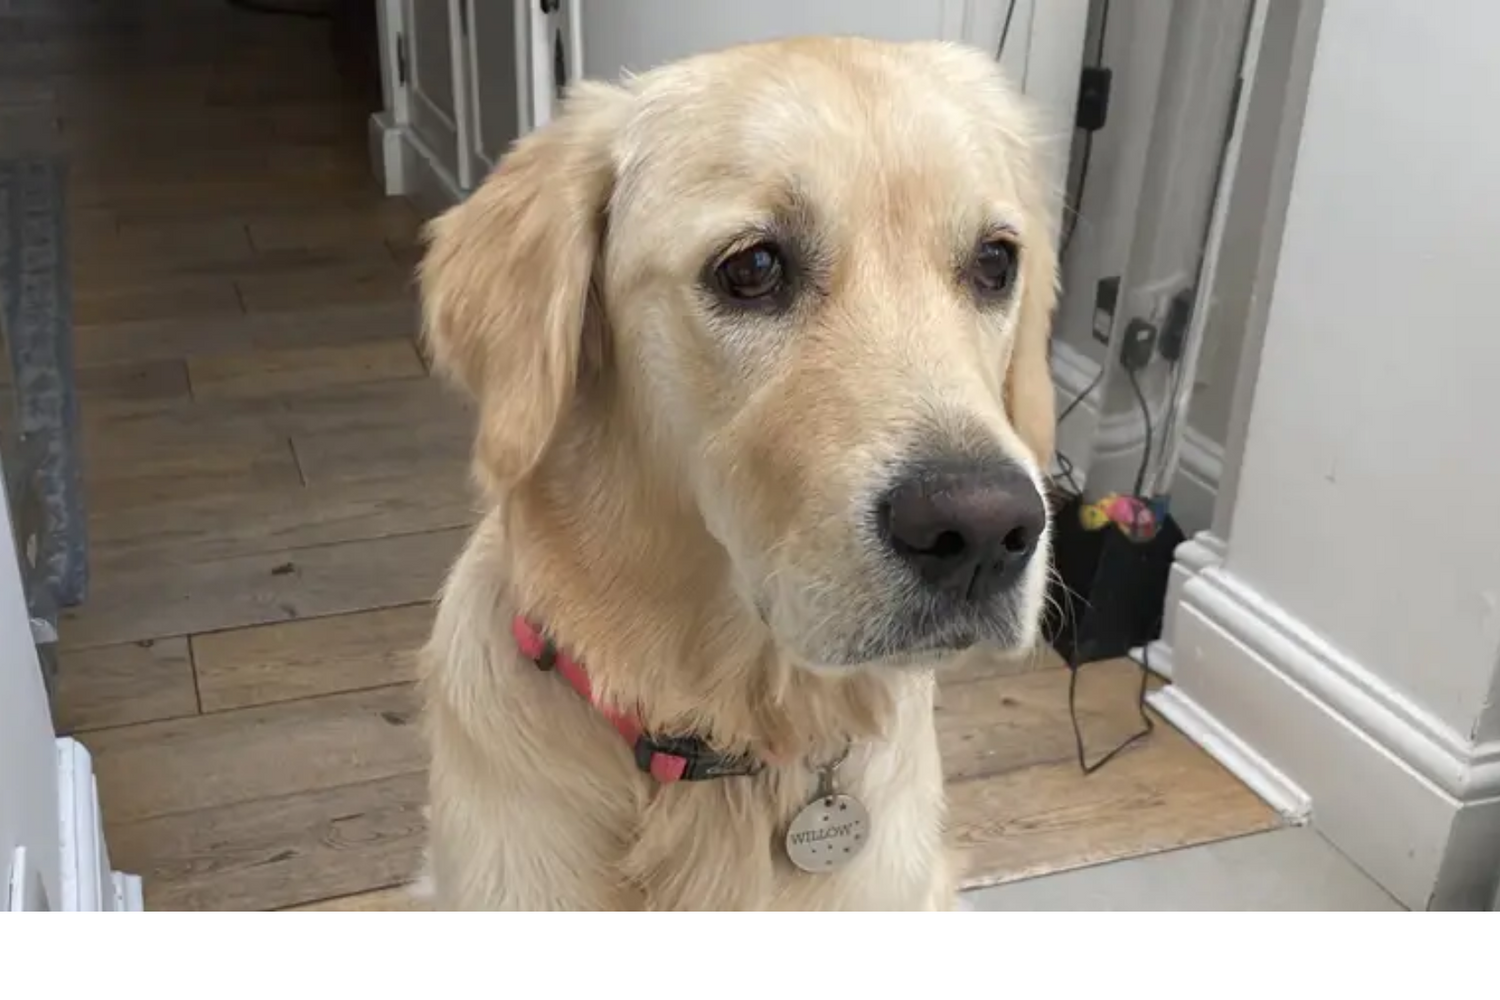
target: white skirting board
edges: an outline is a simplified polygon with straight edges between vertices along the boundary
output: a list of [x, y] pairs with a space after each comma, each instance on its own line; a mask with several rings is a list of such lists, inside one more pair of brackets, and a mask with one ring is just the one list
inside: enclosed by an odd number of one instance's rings
[[1206, 751], [1288, 821], [1300, 825], [1310, 819], [1311, 803], [1306, 792], [1291, 782], [1251, 747], [1223, 726], [1175, 686], [1166, 686], [1148, 695], [1148, 703], [1176, 728]]
[[372, 168], [382, 184], [386, 195], [406, 195], [424, 212], [435, 214], [463, 200], [464, 194], [457, 182], [413, 131], [396, 123], [388, 112], [371, 115], [368, 125], [368, 135]]
[[1169, 683], [1173, 678], [1173, 652], [1169, 639], [1173, 633], [1175, 609], [1180, 602], [1183, 586], [1195, 575], [1210, 566], [1216, 566], [1222, 562], [1225, 552], [1224, 543], [1207, 531], [1202, 531], [1178, 546], [1174, 553], [1174, 561], [1170, 571], [1164, 603], [1161, 638], [1148, 644], [1145, 648], [1131, 651], [1132, 658]]
[[109, 861], [91, 755], [72, 738], [57, 738], [61, 897], [55, 909], [66, 911], [140, 911], [144, 909], [141, 881], [138, 876], [112, 871]]
[[[1172, 686], [1152, 697], [1156, 708], [1287, 817], [1309, 820], [1328, 840], [1408, 908], [1483, 910], [1493, 907], [1500, 875], [1500, 742], [1473, 744], [1328, 644], [1224, 569], [1217, 558], [1204, 558], [1177, 578], [1169, 633]], [[1213, 553], [1197, 538], [1183, 546], [1191, 559]]]

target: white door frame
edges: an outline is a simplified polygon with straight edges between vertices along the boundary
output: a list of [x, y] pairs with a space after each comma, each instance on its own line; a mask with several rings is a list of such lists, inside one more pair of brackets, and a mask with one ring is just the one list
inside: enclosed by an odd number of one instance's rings
[[85, 911], [142, 909], [140, 878], [111, 871], [106, 847], [91, 756], [77, 741], [54, 737], [49, 703], [34, 642], [17, 552], [8, 492], [0, 487], [0, 912], [38, 910]]

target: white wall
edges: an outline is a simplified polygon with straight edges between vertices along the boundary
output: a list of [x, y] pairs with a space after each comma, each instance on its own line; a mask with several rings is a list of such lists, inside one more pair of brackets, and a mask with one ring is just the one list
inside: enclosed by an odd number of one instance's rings
[[1486, 515], [1500, 492], [1500, 396], [1494, 389], [1500, 358], [1496, 325], [1493, 233], [1500, 229], [1500, 134], [1475, 122], [1476, 103], [1497, 92], [1493, 39], [1500, 36], [1500, 6], [1486, 0], [1450, 0], [1438, 17], [1423, 4], [1331, 2], [1326, 6], [1256, 395], [1281, 404], [1257, 408], [1251, 418], [1227, 566], [1386, 680], [1464, 734], [1476, 735], [1500, 654], [1500, 521]]
[[613, 80], [626, 71], [641, 72], [674, 59], [738, 44], [801, 35], [852, 34], [892, 40], [941, 39], [964, 42], [992, 52], [997, 49], [1008, 12], [1011, 21], [1000, 65], [1037, 108], [1052, 142], [1046, 151], [1057, 179], [1055, 207], [1060, 217], [1063, 180], [1076, 98], [1089, 0], [887, 0], [761, 0], [755, 4], [725, 0], [611, 0], [607, 2], [580, 1], [580, 24], [585, 76]]
[[1500, 420], [1489, 235], [1500, 221], [1500, 137], [1475, 123], [1473, 109], [1497, 91], [1490, 40], [1500, 29], [1500, 6], [1484, 0], [1452, 0], [1437, 11], [1421, 5], [1324, 0], [1319, 21], [1303, 27], [1312, 61], [1285, 215], [1263, 328], [1246, 327], [1254, 373], [1243, 371], [1229, 429], [1231, 478], [1215, 510], [1215, 532], [1178, 551], [1170, 639], [1173, 685], [1153, 698], [1165, 714], [1289, 815], [1306, 818], [1408, 907], [1443, 909], [1488, 908], [1500, 884], [1500, 524], [1486, 514], [1500, 487], [1500, 452], [1491, 443]]
[[[764, 0], [758, 3], [683, 3], [679, 0], [633, 0], [602, 3], [585, 1], [582, 7], [584, 65], [587, 76], [613, 80], [622, 69], [639, 72], [681, 57], [741, 43], [810, 34], [857, 34], [894, 40], [922, 38], [997, 38], [1008, 0], [820, 0]], [[1017, 12], [1012, 21], [1012, 37], [1024, 39], [1034, 0], [1017, 0]], [[1011, 56], [1005, 66], [1019, 77], [1024, 71], [1024, 61]], [[1016, 45], [1014, 52], [1024, 55], [1025, 45]]]
[[54, 738], [46, 695], [32, 639], [17, 561], [8, 502], [0, 489], [0, 611], [0, 907], [7, 898], [15, 847], [25, 845], [29, 869], [40, 873], [45, 891], [54, 908], [63, 900], [59, 866], [57, 765]]

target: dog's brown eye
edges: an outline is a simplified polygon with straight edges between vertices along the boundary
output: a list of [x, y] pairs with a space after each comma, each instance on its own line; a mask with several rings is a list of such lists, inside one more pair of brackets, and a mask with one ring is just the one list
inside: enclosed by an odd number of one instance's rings
[[979, 245], [972, 266], [971, 278], [978, 291], [987, 296], [995, 296], [1005, 293], [1013, 284], [1017, 251], [1011, 243], [1001, 240], [988, 240]]
[[785, 273], [781, 252], [774, 244], [762, 243], [737, 252], [724, 259], [718, 266], [716, 272], [717, 282], [724, 293], [732, 299], [749, 302], [767, 299], [783, 288]]

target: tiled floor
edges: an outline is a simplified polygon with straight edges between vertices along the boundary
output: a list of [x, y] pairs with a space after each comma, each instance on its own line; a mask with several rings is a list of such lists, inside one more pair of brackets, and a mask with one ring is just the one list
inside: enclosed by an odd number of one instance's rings
[[[423, 749], [412, 720], [411, 655], [430, 624], [430, 601], [474, 514], [465, 466], [471, 425], [464, 405], [428, 375], [411, 341], [415, 326], [410, 275], [420, 220], [406, 203], [382, 197], [370, 176], [365, 131], [370, 95], [340, 78], [321, 23], [243, 13], [218, 0], [28, 0], [0, 8], [0, 83], [14, 96], [5, 113], [32, 126], [28, 137], [69, 157], [76, 310], [75, 355], [81, 392], [93, 569], [92, 594], [63, 621], [58, 723], [94, 752], [113, 863], [143, 876], [147, 906], [250, 909], [399, 906], [422, 849]], [[1011, 665], [973, 659], [944, 680], [938, 719], [951, 788], [954, 835], [966, 852], [971, 884], [994, 884], [1275, 828], [1275, 814], [1165, 723], [1149, 742], [1088, 779], [1079, 774], [1066, 712], [1066, 673], [1051, 659]], [[1088, 667], [1079, 703], [1090, 746], [1105, 747], [1135, 728], [1135, 674], [1128, 663]]]
[[1068, 911], [1091, 910], [1163, 911], [1398, 911], [1404, 909], [1310, 828], [1303, 827], [1258, 834], [1031, 879], [967, 893], [966, 900], [975, 910], [1006, 911]]

